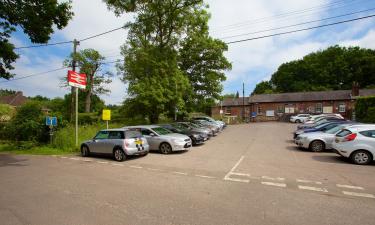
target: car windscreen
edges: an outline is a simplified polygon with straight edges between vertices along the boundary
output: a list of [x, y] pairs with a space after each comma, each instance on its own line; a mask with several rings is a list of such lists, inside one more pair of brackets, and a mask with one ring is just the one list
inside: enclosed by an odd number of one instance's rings
[[153, 130], [153, 131], [159, 135], [162, 135], [171, 134], [172, 132], [164, 128], [160, 127], [156, 127], [151, 129]]
[[126, 139], [137, 138], [142, 137], [142, 135], [140, 131], [136, 130], [129, 130], [125, 132], [125, 137]]
[[339, 125], [341, 126], [337, 126], [325, 131], [325, 133], [331, 134], [335, 134], [336, 133], [344, 128], [345, 128], [346, 125]]
[[325, 120], [321, 120], [315, 124], [317, 125], [315, 126], [318, 126], [327, 122], [327, 120], [323, 119]]
[[329, 125], [329, 123], [324, 123], [322, 124], [321, 124], [317, 126], [314, 127], [317, 129], [319, 129], [325, 127]]

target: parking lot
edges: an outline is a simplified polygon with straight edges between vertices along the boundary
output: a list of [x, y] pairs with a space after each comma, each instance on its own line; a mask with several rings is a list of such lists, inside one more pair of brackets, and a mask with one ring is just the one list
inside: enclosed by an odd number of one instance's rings
[[333, 153], [327, 152], [315, 153], [298, 149], [292, 141], [292, 133], [295, 129], [295, 124], [268, 122], [229, 126], [220, 134], [201, 146], [193, 147], [188, 151], [164, 155], [154, 151], [143, 157], [133, 157], [123, 162], [116, 162], [109, 158], [98, 157], [62, 156], [28, 156], [0, 155], [0, 192], [0, 221], [4, 224], [302, 224], [337, 224], [373, 224], [375, 204], [375, 181], [373, 177], [375, 165], [361, 166], [353, 165], [347, 160]]

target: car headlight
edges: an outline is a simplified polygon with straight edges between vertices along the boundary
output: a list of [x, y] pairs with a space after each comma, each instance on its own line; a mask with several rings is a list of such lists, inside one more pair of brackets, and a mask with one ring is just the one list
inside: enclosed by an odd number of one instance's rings
[[184, 140], [178, 139], [172, 139], [172, 142], [176, 144], [180, 144], [184, 143]]

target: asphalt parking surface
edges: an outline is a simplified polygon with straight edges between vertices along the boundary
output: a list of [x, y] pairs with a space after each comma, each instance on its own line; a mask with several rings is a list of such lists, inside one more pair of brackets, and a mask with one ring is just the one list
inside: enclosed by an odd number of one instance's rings
[[375, 194], [374, 164], [366, 166], [353, 165], [338, 155], [329, 152], [315, 153], [298, 149], [291, 140], [296, 124], [270, 122], [230, 126], [219, 135], [201, 146], [192, 148], [188, 151], [166, 155], [151, 153], [144, 157], [132, 157], [126, 161], [119, 163], [105, 157], [47, 156], [0, 155], [0, 224], [374, 224]]

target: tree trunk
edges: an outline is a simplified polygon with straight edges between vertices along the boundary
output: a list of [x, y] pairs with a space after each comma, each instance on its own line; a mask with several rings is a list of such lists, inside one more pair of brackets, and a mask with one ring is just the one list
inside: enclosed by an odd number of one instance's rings
[[91, 111], [91, 98], [93, 86], [93, 75], [90, 75], [89, 82], [91, 82], [87, 85], [89, 85], [89, 90], [88, 88], [87, 93], [85, 101], [85, 111], [86, 113], [90, 113]]
[[71, 87], [71, 94], [70, 109], [70, 122], [73, 122], [74, 121], [75, 105], [75, 96], [74, 87]]

